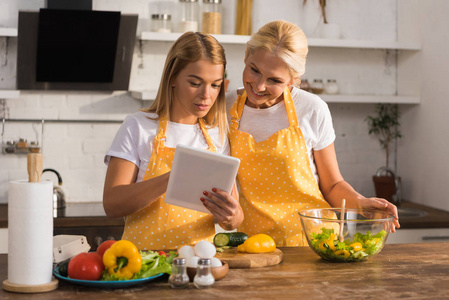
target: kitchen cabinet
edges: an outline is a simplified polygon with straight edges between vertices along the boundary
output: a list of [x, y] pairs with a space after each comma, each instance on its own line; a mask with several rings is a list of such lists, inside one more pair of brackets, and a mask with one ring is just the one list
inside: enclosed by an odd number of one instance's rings
[[410, 243], [426, 243], [445, 242], [449, 242], [449, 228], [435, 228], [433, 229], [398, 229], [394, 234], [390, 234], [387, 241], [387, 244]]
[[[362, 40], [336, 39], [328, 39], [310, 38], [308, 40], [310, 48], [318, 47], [323, 48], [369, 49], [373, 50], [380, 49], [397, 51], [397, 55], [400, 56], [405, 53], [407, 57], [407, 62], [415, 57], [413, 56], [422, 48], [419, 43], [410, 42], [388, 41]], [[321, 99], [329, 103], [388, 103], [411, 104], [420, 104], [420, 98], [418, 95], [402, 94], [396, 95], [349, 95], [345, 94], [333, 95], [320, 94]], [[165, 42], [173, 42], [183, 33], [170, 33], [142, 32], [140, 36], [140, 41]], [[223, 34], [221, 35], [214, 35], [219, 42], [224, 44], [242, 45], [242, 53], [250, 36], [232, 35]], [[137, 99], [144, 100], [154, 100], [157, 91], [132, 91], [131, 96]], [[398, 57], [398, 76], [403, 73], [400, 65], [403, 60]], [[401, 89], [407, 90], [407, 86], [402, 87]], [[407, 82], [402, 85], [407, 85], [409, 80], [405, 80]], [[416, 82], [416, 79], [411, 81]]]
[[6, 228], [0, 228], [0, 254], [3, 254], [8, 253], [8, 229]]

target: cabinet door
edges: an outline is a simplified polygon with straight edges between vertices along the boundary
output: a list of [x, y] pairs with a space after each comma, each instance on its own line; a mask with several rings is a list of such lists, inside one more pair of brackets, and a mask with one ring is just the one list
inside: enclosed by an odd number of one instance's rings
[[0, 254], [7, 254], [8, 252], [8, 229], [6, 228], [0, 228]]
[[394, 233], [390, 233], [387, 240], [387, 244], [407, 243], [422, 243], [445, 242], [449, 242], [449, 228], [437, 228], [435, 229], [399, 229]]

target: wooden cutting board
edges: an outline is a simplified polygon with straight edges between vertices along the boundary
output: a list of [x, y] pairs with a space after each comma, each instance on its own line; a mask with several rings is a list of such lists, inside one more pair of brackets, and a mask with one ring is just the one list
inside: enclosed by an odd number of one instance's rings
[[237, 248], [232, 249], [228, 249], [223, 252], [218, 253], [214, 256], [228, 263], [229, 268], [233, 269], [256, 268], [270, 266], [278, 264], [282, 262], [283, 256], [283, 252], [277, 248], [274, 252], [268, 253], [259, 253], [255, 254], [247, 253], [237, 252]]

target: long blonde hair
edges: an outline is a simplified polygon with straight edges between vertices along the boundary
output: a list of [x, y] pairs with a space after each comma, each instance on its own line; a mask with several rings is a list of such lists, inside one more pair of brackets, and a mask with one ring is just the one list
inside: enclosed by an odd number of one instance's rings
[[[189, 63], [196, 62], [200, 60], [207, 60], [216, 65], [220, 64], [223, 65], [223, 73], [226, 68], [226, 60], [224, 48], [215, 38], [210, 35], [197, 32], [186, 32], [176, 40], [168, 52], [157, 95], [154, 101], [150, 107], [141, 111], [158, 114], [158, 118], [166, 116], [168, 120], [170, 119], [169, 112], [173, 102], [173, 94], [171, 84], [180, 71], [184, 69]], [[223, 142], [226, 135], [227, 127], [226, 108], [224, 84], [223, 80], [220, 91], [214, 104], [209, 111], [203, 118], [208, 127], [212, 128], [218, 125], [220, 136]]]
[[289, 69], [292, 78], [301, 77], [305, 72], [306, 59], [308, 52], [308, 44], [307, 39], [303, 31], [296, 25], [286, 21], [278, 20], [266, 24], [255, 33], [247, 43], [245, 55], [246, 59], [251, 54], [258, 50], [263, 49], [273, 54], [285, 62]]

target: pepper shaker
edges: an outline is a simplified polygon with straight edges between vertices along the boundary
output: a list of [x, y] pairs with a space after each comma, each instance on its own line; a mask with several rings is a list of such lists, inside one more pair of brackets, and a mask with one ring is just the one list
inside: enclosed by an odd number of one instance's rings
[[199, 289], [203, 289], [211, 287], [214, 283], [215, 279], [212, 273], [211, 264], [211, 260], [208, 258], [199, 258], [198, 263], [197, 272], [194, 278], [194, 285]]
[[171, 287], [174, 288], [184, 288], [188, 285], [189, 281], [189, 278], [186, 271], [186, 262], [185, 258], [174, 258], [172, 264], [172, 272], [168, 280]]

